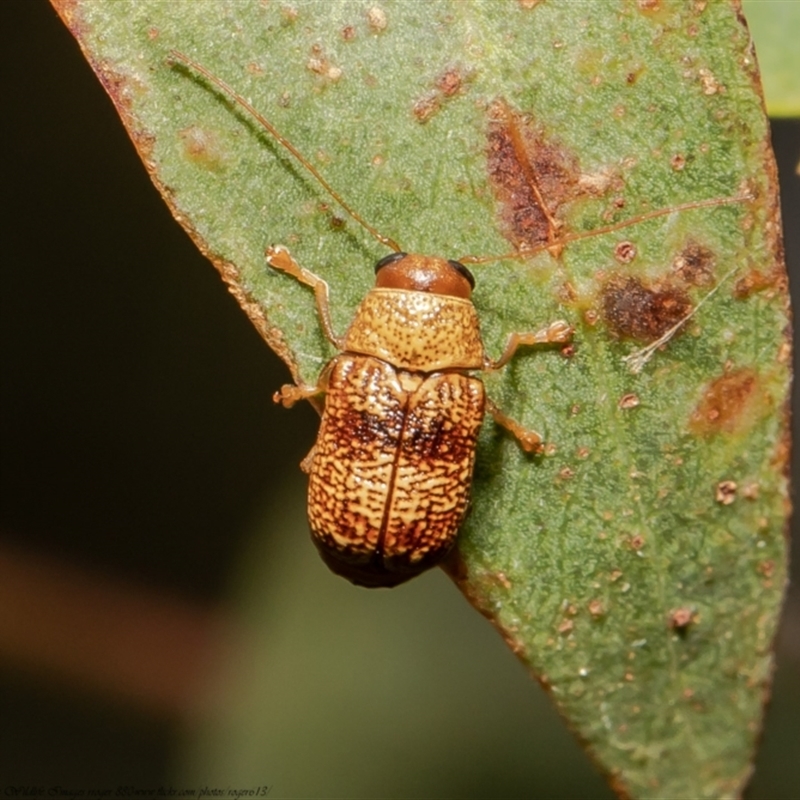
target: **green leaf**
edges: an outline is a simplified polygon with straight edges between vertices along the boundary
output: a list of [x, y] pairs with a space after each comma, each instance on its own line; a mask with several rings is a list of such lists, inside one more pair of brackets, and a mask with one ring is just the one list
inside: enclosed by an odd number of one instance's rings
[[[167, 58], [172, 47], [186, 53], [238, 89], [288, 137], [365, 218], [408, 250], [455, 257], [533, 247], [531, 258], [476, 264], [476, 300], [488, 353], [498, 355], [508, 334], [567, 318], [576, 328], [574, 349], [520, 353], [503, 371], [485, 377], [489, 393], [511, 416], [547, 435], [546, 456], [530, 457], [491, 423], [481, 432], [471, 514], [448, 569], [465, 594], [495, 625], [537, 678], [621, 793], [639, 797], [727, 797], [739, 794], [749, 773], [772, 665], [772, 644], [786, 576], [788, 300], [781, 250], [775, 172], [750, 39], [734, 2], [659, 3], [405, 2], [357, 3], [182, 3], [149, 0], [77, 2], [55, 2], [118, 108], [148, 169], [175, 215], [217, 267], [261, 333], [303, 382], [313, 382], [332, 350], [320, 332], [311, 291], [265, 266], [264, 247], [277, 242], [330, 284], [334, 327], [343, 332], [371, 282], [371, 266], [387, 250], [346, 216], [291, 156], [210, 82]], [[530, 184], [537, 183], [558, 225], [544, 226]], [[516, 164], [510, 155], [514, 129], [525, 144]]]

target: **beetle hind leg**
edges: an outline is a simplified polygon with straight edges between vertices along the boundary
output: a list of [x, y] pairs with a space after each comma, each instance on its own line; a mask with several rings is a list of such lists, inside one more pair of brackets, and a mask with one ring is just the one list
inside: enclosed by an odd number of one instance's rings
[[502, 426], [514, 436], [525, 451], [529, 453], [541, 453], [544, 449], [544, 443], [542, 437], [538, 432], [526, 428], [516, 421], [505, 414], [494, 402], [487, 398], [486, 405], [486, 409], [492, 416], [496, 423]]

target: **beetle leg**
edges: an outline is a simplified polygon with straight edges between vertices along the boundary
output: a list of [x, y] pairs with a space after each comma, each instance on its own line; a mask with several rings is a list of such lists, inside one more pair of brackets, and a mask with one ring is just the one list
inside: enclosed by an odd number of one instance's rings
[[316, 386], [286, 384], [281, 387], [281, 389], [273, 394], [273, 402], [282, 404], [286, 408], [290, 408], [301, 400], [310, 399], [320, 394], [325, 390], [320, 387]]
[[520, 424], [502, 412], [496, 404], [491, 399], [487, 398], [486, 403], [486, 409], [492, 416], [496, 422], [510, 432], [518, 441], [520, 445], [526, 452], [533, 453], [540, 453], [543, 449], [543, 440], [540, 434], [535, 431], [525, 428]]
[[316, 451], [316, 442], [311, 448], [307, 455], [303, 459], [300, 463], [300, 467], [303, 472], [307, 474], [310, 474], [312, 466], [312, 462]]
[[497, 370], [506, 364], [513, 356], [519, 346], [526, 345], [567, 343], [571, 340], [574, 328], [562, 320], [557, 320], [548, 326], [534, 333], [514, 333], [510, 334], [503, 352], [496, 361], [486, 360], [485, 369], [490, 370]]
[[340, 350], [343, 348], [343, 339], [337, 336], [333, 329], [330, 315], [329, 290], [327, 282], [313, 273], [300, 266], [293, 258], [286, 247], [279, 245], [266, 248], [266, 259], [268, 264], [275, 269], [286, 273], [314, 290], [318, 312], [324, 333], [331, 343]]
[[286, 408], [290, 408], [300, 400], [309, 400], [316, 410], [322, 415], [324, 405], [318, 397], [327, 392], [330, 372], [335, 360], [335, 358], [325, 366], [318, 379], [316, 385], [312, 386], [306, 384], [296, 385], [289, 384], [283, 385], [279, 391], [273, 394], [273, 402], [282, 404]]

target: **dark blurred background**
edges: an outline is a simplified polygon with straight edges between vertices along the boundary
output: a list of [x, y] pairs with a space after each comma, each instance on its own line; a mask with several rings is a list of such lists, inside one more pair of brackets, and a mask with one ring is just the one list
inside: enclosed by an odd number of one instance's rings
[[[67, 31], [44, 0], [5, 0], [0, 4], [3, 93], [3, 173], [2, 356], [0, 556], [0, 785], [150, 786], [191, 779], [192, 720], [214, 677], [219, 654], [231, 645], [231, 586], [266, 515], [279, 527], [272, 486], [289, 495], [303, 483], [297, 465], [313, 441], [317, 416], [306, 406], [288, 412], [273, 405], [269, 396], [289, 376], [226, 291], [218, 275], [173, 220], [151, 184], [105, 94]], [[779, 642], [779, 668], [750, 798], [800, 798], [800, 595], [793, 593]], [[531, 792], [526, 777], [487, 772], [453, 796], [607, 797], [607, 791], [550, 712], [541, 709], [561, 754], [541, 761], [538, 792]], [[773, 122], [773, 136], [781, 173], [787, 257], [795, 285], [800, 251], [799, 120]], [[486, 626], [440, 577], [433, 577], [430, 592], [453, 595], [454, 618], [481, 637]], [[513, 660], [490, 630], [487, 634], [498, 659]]]

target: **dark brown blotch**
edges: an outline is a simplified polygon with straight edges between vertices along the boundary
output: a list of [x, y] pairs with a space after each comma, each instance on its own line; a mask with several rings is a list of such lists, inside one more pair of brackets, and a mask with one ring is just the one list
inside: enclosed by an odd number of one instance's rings
[[690, 241], [676, 257], [673, 262], [672, 268], [680, 277], [686, 283], [693, 286], [709, 286], [714, 284], [715, 254], [711, 249], [697, 242]]
[[500, 207], [499, 211], [504, 235], [519, 249], [527, 249], [556, 242], [561, 226], [558, 214], [563, 205], [586, 192], [580, 187], [580, 172], [577, 158], [558, 143], [547, 137], [543, 129], [531, 117], [513, 109], [502, 99], [491, 104], [487, 146], [487, 167], [489, 181]]
[[693, 307], [688, 296], [682, 289], [670, 285], [648, 287], [635, 277], [614, 276], [601, 289], [601, 305], [603, 318], [612, 335], [619, 339], [631, 339], [648, 343], [656, 340], [686, 317]]

